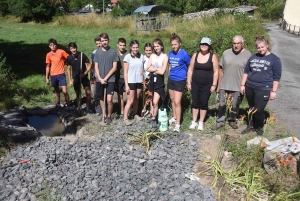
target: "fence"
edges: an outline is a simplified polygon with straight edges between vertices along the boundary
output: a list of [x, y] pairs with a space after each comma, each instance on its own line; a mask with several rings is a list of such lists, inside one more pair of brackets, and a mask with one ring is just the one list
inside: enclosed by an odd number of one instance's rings
[[287, 31], [289, 33], [300, 36], [300, 26], [298, 26], [290, 24], [285, 20], [283, 20], [281, 24], [281, 28], [285, 31]]
[[135, 16], [135, 24], [137, 34], [139, 32], [148, 33], [152, 31], [156, 31], [165, 30], [170, 24], [170, 14], [166, 15], [168, 16], [151, 16], [149, 15], [144, 17], [140, 17], [136, 15]]

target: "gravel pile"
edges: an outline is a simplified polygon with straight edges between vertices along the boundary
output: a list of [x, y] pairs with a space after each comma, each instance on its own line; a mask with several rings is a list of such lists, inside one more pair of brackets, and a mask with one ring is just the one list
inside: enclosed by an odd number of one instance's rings
[[[96, 140], [87, 140], [79, 139], [73, 143], [61, 138], [42, 137], [34, 143], [20, 145], [10, 153], [6, 162], [2, 166], [25, 159], [30, 158], [31, 162], [0, 170], [0, 200], [39, 200], [43, 199], [58, 200], [104, 200], [173, 200], [202, 200], [209, 201], [215, 199], [210, 190], [202, 185], [197, 181], [186, 179], [185, 174], [193, 172], [193, 166], [199, 157], [197, 153], [200, 139], [191, 137], [182, 133], [177, 135], [169, 134], [163, 135], [164, 141], [158, 139], [153, 142], [150, 153], [146, 154], [143, 147], [128, 142], [128, 132], [121, 121], [114, 124], [114, 129], [96, 134]], [[143, 128], [143, 124], [139, 123], [127, 128], [133, 131]]]

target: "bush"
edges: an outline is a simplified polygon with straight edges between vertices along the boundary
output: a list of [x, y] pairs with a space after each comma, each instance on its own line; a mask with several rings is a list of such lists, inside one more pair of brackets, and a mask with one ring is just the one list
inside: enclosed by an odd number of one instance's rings
[[10, 71], [11, 71], [10, 66], [8, 66], [6, 62], [6, 58], [4, 57], [3, 53], [0, 53], [0, 100], [5, 98], [9, 90], [10, 82], [11, 84]]

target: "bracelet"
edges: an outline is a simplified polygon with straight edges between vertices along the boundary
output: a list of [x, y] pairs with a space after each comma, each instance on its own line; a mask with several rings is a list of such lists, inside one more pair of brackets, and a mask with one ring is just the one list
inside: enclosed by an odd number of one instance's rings
[[242, 85], [240, 86], [244, 86], [246, 85]]
[[191, 84], [186, 83], [188, 84], [185, 85], [190, 86]]
[[215, 87], [217, 86], [215, 85], [211, 85]]
[[272, 90], [271, 92], [276, 93], [277, 91]]

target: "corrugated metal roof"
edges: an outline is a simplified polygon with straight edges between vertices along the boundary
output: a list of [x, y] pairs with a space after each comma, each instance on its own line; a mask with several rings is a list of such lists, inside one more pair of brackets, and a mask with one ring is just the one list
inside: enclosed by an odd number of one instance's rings
[[160, 11], [167, 10], [164, 6], [154, 5], [150, 5], [146, 6], [142, 6], [136, 9], [133, 13], [147, 13], [151, 12]]

